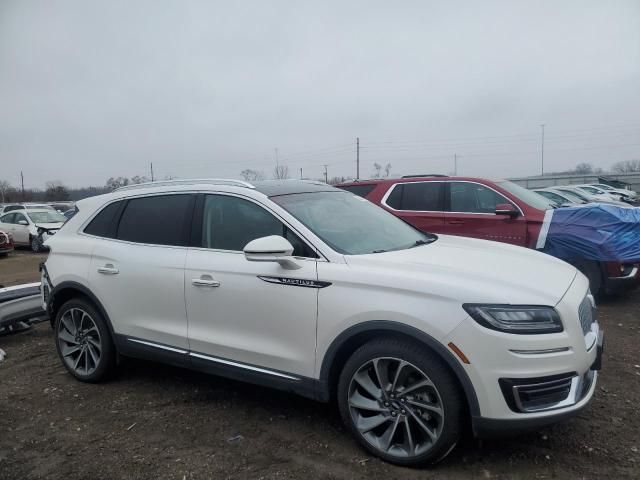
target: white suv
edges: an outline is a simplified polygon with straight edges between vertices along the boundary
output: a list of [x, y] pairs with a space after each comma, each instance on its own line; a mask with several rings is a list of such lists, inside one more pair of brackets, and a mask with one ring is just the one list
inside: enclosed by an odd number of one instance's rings
[[391, 463], [421, 465], [441, 459], [455, 446], [468, 417], [477, 436], [537, 428], [578, 413], [593, 396], [600, 363], [602, 340], [586, 278], [569, 264], [533, 250], [488, 241], [424, 234], [364, 199], [321, 183], [287, 180], [252, 184], [229, 180], [197, 180], [133, 186], [78, 202], [78, 213], [46, 244], [52, 249], [43, 271], [43, 298], [54, 328], [57, 348], [64, 367], [80, 381], [99, 382], [115, 367], [119, 356], [143, 357], [287, 390], [322, 401], [336, 400], [347, 427], [366, 449]]

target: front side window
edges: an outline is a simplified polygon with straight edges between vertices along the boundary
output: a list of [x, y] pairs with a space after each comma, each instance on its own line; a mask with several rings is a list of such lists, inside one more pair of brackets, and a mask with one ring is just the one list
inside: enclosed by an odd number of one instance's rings
[[271, 200], [286, 210], [335, 251], [342, 254], [355, 255], [400, 250], [433, 242], [435, 238], [417, 230], [385, 210], [364, 199], [346, 192], [338, 191], [292, 194], [271, 197]]
[[27, 219], [24, 214], [20, 213], [15, 213], [13, 224], [19, 224], [20, 221], [24, 221], [28, 223], [29, 223]]
[[129, 199], [125, 207], [118, 225], [116, 239], [139, 243], [174, 246], [186, 245], [184, 230], [185, 219], [190, 209], [191, 196], [183, 194], [163, 195]]
[[312, 249], [284, 224], [272, 214], [260, 206], [250, 201], [236, 197], [221, 195], [206, 195], [203, 208], [202, 233], [201, 246], [205, 248], [234, 251], [242, 251], [249, 242], [258, 238], [274, 235], [282, 236], [288, 240], [294, 248], [293, 256], [312, 258], [318, 258]]
[[444, 183], [440, 182], [412, 182], [410, 183], [400, 184], [396, 185], [386, 200], [387, 205], [397, 210], [412, 211], [443, 211], [443, 204], [442, 206]]
[[502, 195], [483, 185], [469, 182], [450, 182], [450, 211], [454, 212], [469, 213], [495, 213], [497, 205], [502, 204], [513, 204]]

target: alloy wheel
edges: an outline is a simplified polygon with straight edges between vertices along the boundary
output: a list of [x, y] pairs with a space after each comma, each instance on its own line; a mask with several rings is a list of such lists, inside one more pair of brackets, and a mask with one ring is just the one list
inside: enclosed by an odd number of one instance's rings
[[79, 375], [84, 376], [92, 374], [99, 365], [102, 354], [102, 346], [100, 333], [94, 320], [88, 313], [79, 308], [71, 308], [62, 315], [59, 322], [57, 335], [60, 353], [67, 367]]
[[427, 452], [434, 446], [441, 434], [444, 421], [444, 408], [439, 392], [428, 376], [414, 365], [401, 359], [385, 357], [372, 359], [360, 367], [352, 377], [349, 388], [349, 408], [354, 426], [360, 434], [370, 445], [384, 454], [407, 459], [422, 455]]

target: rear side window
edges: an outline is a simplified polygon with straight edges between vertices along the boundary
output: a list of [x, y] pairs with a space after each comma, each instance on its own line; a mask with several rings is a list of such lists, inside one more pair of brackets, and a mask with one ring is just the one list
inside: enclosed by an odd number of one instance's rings
[[373, 185], [361, 185], [341, 186], [337, 187], [364, 198], [373, 191], [376, 186], [375, 184]]
[[397, 210], [414, 211], [443, 211], [443, 197], [444, 183], [440, 182], [415, 182], [396, 185], [386, 201], [387, 205]]
[[187, 244], [184, 233], [185, 220], [190, 210], [191, 196], [178, 194], [147, 197], [130, 199], [127, 204], [122, 214], [118, 227], [116, 239], [133, 242], [159, 245], [180, 246]]
[[85, 233], [101, 237], [113, 238], [115, 234], [115, 227], [114, 223], [116, 214], [121, 205], [121, 202], [115, 202], [108, 205], [98, 213], [84, 230]]

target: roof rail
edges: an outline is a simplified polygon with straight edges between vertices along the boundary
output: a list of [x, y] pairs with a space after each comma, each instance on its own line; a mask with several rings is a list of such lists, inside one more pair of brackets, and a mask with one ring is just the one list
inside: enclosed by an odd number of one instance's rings
[[421, 174], [417, 175], [405, 175], [400, 178], [411, 178], [430, 177], [448, 177], [448, 175], [440, 174]]
[[240, 180], [208, 178], [206, 179], [181, 179], [160, 181], [148, 182], [123, 186], [116, 189], [113, 191], [133, 190], [131, 189], [141, 188], [161, 186], [180, 185], [205, 184], [234, 186], [255, 189], [255, 186], [248, 182]]

